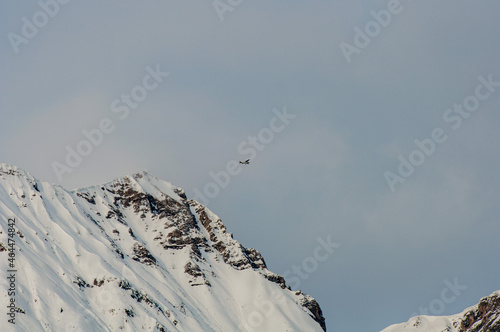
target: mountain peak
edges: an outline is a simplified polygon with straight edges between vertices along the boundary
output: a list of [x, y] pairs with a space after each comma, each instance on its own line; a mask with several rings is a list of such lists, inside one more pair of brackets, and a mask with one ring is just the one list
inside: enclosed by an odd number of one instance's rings
[[6, 175], [7, 176], [18, 176], [27, 178], [34, 179], [32, 175], [26, 171], [14, 165], [9, 164], [5, 163], [0, 163], [0, 176]]
[[438, 331], [461, 332], [495, 332], [500, 331], [500, 291], [496, 291], [490, 295], [481, 299], [478, 304], [466, 309], [461, 313], [449, 316], [426, 316], [424, 315], [412, 317], [409, 322], [391, 325], [380, 332], [417, 332]]
[[[0, 214], [4, 220], [15, 218], [17, 259], [21, 267], [16, 278], [19, 291], [16, 297], [17, 326], [20, 330], [39, 331], [49, 330], [60, 331], [82, 330], [97, 331], [119, 330], [186, 331], [326, 331], [321, 310], [313, 298], [299, 292], [293, 292], [286, 285], [284, 278], [269, 271], [262, 256], [257, 250], [245, 247], [233, 238], [217, 215], [201, 204], [187, 198], [183, 190], [144, 171], [121, 177], [104, 184], [70, 191], [32, 178], [29, 174], [13, 166], [2, 164], [0, 168]], [[4, 257], [7, 246], [6, 232], [0, 232], [0, 269], [6, 270]], [[256, 322], [252, 319], [257, 315], [267, 318]]]
[[[168, 196], [181, 203], [186, 197], [184, 190], [171, 184], [170, 182], [160, 180], [146, 171], [142, 171], [136, 173], [117, 178], [103, 185], [105, 187], [118, 188], [120, 187], [125, 190], [133, 190], [158, 197]], [[87, 189], [85, 187], [76, 191]]]
[[3, 186], [5, 193], [10, 196], [16, 195], [21, 196], [25, 195], [25, 192], [39, 191], [39, 185], [37, 180], [29, 173], [21, 169], [16, 166], [4, 163], [0, 163], [0, 185]]

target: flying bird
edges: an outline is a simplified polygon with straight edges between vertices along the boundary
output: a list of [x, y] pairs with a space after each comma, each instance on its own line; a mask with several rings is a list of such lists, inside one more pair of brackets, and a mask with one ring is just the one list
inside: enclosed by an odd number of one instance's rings
[[250, 163], [250, 159], [248, 159], [244, 161], [239, 161], [240, 164], [248, 165]]

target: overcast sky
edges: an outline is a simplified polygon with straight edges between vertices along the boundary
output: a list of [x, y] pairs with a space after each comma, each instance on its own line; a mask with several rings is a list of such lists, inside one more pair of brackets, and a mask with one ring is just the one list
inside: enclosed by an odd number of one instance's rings
[[[455, 314], [500, 288], [499, 242], [500, 94], [499, 1], [432, 0], [336, 1], [219, 1], [219, 13], [211, 1], [65, 0], [68, 4], [48, 5], [45, 10], [35, 1], [2, 1], [0, 5], [0, 92], [0, 161], [20, 166], [39, 178], [71, 189], [105, 182], [143, 169], [186, 190], [189, 197], [209, 192], [208, 205], [243, 245], [261, 250], [270, 270], [300, 282], [299, 288], [319, 300], [329, 331], [378, 331], [391, 324], [405, 321], [422, 307], [435, 314]], [[210, 176], [225, 171], [231, 161], [251, 158], [251, 165], [235, 169], [224, 189]], [[313, 258], [320, 239], [328, 239], [341, 245], [324, 261]], [[82, 152], [86, 156], [68, 158], [68, 151]], [[463, 287], [449, 290], [454, 281]], [[301, 266], [301, 272], [293, 272], [293, 266]], [[94, 133], [92, 143], [85, 133]]]

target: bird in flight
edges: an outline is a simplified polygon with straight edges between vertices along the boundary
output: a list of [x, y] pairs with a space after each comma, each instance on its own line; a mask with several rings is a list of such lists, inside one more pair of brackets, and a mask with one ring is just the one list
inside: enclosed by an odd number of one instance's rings
[[250, 163], [250, 159], [248, 159], [244, 161], [239, 161], [240, 164], [248, 165]]

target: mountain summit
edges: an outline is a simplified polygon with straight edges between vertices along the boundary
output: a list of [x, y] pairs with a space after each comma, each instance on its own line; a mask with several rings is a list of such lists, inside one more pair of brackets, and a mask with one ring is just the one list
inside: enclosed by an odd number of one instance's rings
[[449, 316], [415, 316], [405, 323], [397, 324], [390, 326], [380, 332], [427, 332], [431, 331], [442, 332], [500, 332], [500, 291], [496, 291], [490, 295], [481, 299], [478, 304], [466, 309], [462, 313]]
[[312, 297], [287, 287], [284, 278], [269, 271], [262, 256], [257, 250], [244, 247], [228, 233], [222, 221], [205, 206], [187, 198], [183, 190], [143, 172], [123, 177], [102, 185], [71, 191], [36, 179], [28, 173], [11, 165], [0, 164], [0, 272], [12, 271], [7, 277], [0, 278], [0, 288], [13, 290], [2, 294], [2, 308], [10, 308], [7, 315], [2, 312], [0, 322], [3, 331], [184, 331], [188, 332], [263, 331], [327, 331], [320, 307]]

